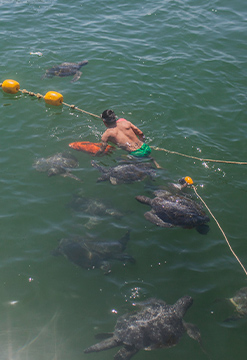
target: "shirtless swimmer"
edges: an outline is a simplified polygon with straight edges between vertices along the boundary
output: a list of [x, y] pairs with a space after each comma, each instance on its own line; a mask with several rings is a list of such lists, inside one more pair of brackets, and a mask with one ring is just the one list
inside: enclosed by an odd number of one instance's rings
[[101, 117], [107, 129], [104, 133], [101, 138], [102, 144], [101, 148], [97, 155], [104, 151], [106, 147], [108, 142], [110, 142], [116, 145], [120, 148], [127, 151], [130, 155], [138, 157], [149, 157], [151, 150], [149, 146], [145, 142], [145, 137], [142, 131], [137, 127], [129, 121], [123, 118], [117, 119], [115, 114], [113, 110], [109, 109], [104, 111], [101, 115]]

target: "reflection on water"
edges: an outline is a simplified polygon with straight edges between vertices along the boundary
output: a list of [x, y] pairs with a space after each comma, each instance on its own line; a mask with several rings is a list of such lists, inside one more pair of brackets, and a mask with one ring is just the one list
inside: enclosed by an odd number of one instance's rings
[[14, 313], [10, 307], [16, 306], [16, 302], [12, 302], [7, 306], [6, 317], [6, 321], [1, 321], [2, 330], [0, 330], [0, 336], [1, 358], [8, 360], [17, 360], [46, 359], [57, 360], [61, 357], [58, 355], [62, 352], [63, 346], [62, 347], [63, 342], [58, 335], [58, 320], [60, 316], [60, 312], [56, 311], [52, 317], [46, 321], [38, 324], [34, 317], [32, 322], [29, 318], [30, 323], [29, 327], [23, 324], [17, 324], [14, 317]]

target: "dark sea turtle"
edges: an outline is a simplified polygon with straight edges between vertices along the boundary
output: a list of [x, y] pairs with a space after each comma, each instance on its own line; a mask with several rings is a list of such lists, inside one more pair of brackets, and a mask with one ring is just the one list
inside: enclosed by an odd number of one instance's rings
[[51, 253], [54, 255], [58, 255], [62, 254], [72, 262], [80, 267], [88, 269], [101, 268], [107, 273], [111, 272], [109, 260], [129, 261], [133, 263], [134, 259], [130, 256], [122, 251], [126, 250], [125, 249], [130, 238], [130, 233], [129, 231], [118, 241], [93, 241], [80, 236], [76, 236], [69, 238], [65, 238], [61, 239], [57, 248]]
[[84, 350], [85, 353], [96, 352], [120, 346], [124, 346], [114, 356], [114, 360], [128, 360], [141, 349], [148, 350], [170, 347], [176, 345], [185, 332], [193, 339], [201, 343], [200, 331], [195, 325], [186, 323], [183, 320], [184, 315], [193, 303], [193, 299], [189, 296], [184, 296], [177, 301], [174, 305], [167, 305], [164, 301], [153, 298], [146, 302], [140, 304], [142, 310], [132, 313], [126, 314], [118, 318], [115, 328], [113, 333], [109, 334], [108, 338]]
[[234, 305], [235, 309], [235, 314], [224, 321], [227, 321], [236, 320], [247, 317], [247, 287], [244, 287], [237, 291], [235, 295], [232, 298], [226, 299], [230, 301], [230, 303]]
[[121, 164], [114, 167], [105, 167], [101, 166], [94, 161], [91, 161], [92, 166], [98, 169], [103, 175], [97, 180], [98, 182], [103, 181], [109, 180], [113, 185], [124, 183], [132, 183], [137, 181], [141, 181], [148, 177], [152, 179], [155, 177], [156, 173], [154, 169], [149, 164], [145, 163], [139, 163]]
[[58, 153], [54, 155], [47, 158], [40, 158], [35, 161], [33, 165], [36, 170], [40, 172], [47, 172], [48, 176], [60, 175], [64, 177], [70, 177], [76, 180], [81, 181], [79, 178], [71, 174], [68, 169], [74, 168], [78, 166], [78, 161], [74, 155], [67, 153]]
[[168, 191], [163, 190], [159, 190], [154, 192], [155, 197], [156, 198], [152, 199], [146, 196], [136, 196], [136, 198], [139, 202], [150, 205], [152, 209], [144, 214], [145, 218], [158, 226], [163, 227], [172, 228], [170, 227], [196, 228], [198, 232], [204, 234], [208, 232], [209, 228], [205, 223], [209, 222], [210, 220], [203, 210], [202, 205], [197, 203], [191, 199], [187, 197], [180, 195], [176, 194], [172, 194]]
[[89, 63], [85, 60], [77, 63], [65, 62], [59, 65], [54, 66], [46, 71], [46, 72], [42, 78], [52, 78], [53, 76], [57, 76], [62, 77], [75, 75], [71, 81], [72, 82], [78, 81], [82, 73], [80, 70], [81, 67]]

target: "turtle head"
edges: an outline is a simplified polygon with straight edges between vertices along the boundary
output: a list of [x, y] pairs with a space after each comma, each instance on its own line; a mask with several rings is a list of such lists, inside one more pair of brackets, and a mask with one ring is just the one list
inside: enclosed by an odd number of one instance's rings
[[193, 185], [193, 181], [191, 177], [187, 176], [184, 177], [178, 180], [179, 184], [181, 185], [181, 189], [182, 188], [186, 187], [190, 185]]
[[109, 262], [104, 260], [104, 261], [101, 262], [100, 269], [104, 271], [104, 275], [107, 275], [111, 273], [111, 269], [110, 264]]
[[187, 311], [191, 306], [193, 304], [193, 300], [190, 296], [186, 295], [178, 300], [174, 305], [174, 310], [176, 314], [180, 317], [183, 317]]
[[86, 60], [84, 61], [82, 61], [77, 64], [80, 66], [80, 67], [88, 64], [88, 61]]
[[145, 204], [149, 204], [149, 205], [151, 204], [151, 200], [150, 198], [145, 196], [139, 195], [140, 196], [136, 196], [135, 199], [140, 202]]

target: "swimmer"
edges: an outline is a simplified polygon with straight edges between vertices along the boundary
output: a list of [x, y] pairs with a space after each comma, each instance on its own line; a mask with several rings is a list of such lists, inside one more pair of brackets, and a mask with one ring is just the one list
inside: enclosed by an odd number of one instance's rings
[[[151, 151], [150, 147], [145, 143], [145, 137], [142, 131], [137, 127], [129, 121], [123, 118], [117, 119], [117, 118], [113, 110], [109, 109], [104, 111], [101, 115], [103, 122], [107, 128], [107, 129], [102, 136], [101, 140], [102, 144], [100, 149], [96, 155], [103, 153], [106, 148], [108, 141], [116, 145], [120, 148], [128, 152], [132, 156], [140, 158], [141, 157], [150, 157]], [[155, 163], [158, 168], [160, 166], [151, 158]]]

